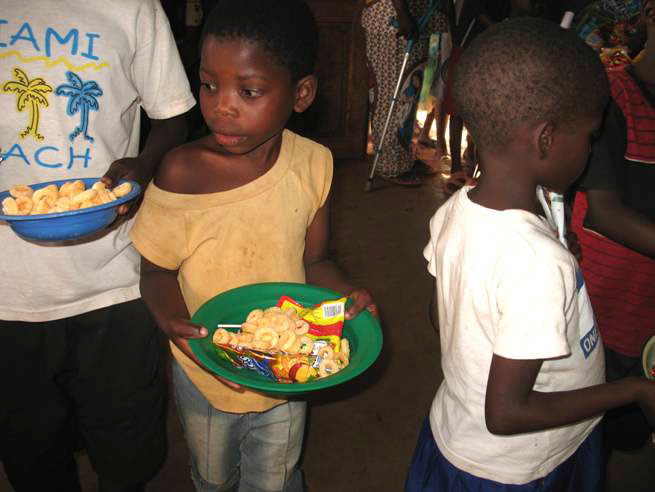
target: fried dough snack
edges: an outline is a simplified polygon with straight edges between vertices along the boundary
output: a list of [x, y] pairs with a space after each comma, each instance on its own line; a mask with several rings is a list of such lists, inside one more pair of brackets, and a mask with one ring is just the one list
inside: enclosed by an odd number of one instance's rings
[[132, 189], [131, 183], [127, 182], [121, 184], [111, 190], [107, 189], [103, 182], [98, 181], [86, 190], [83, 180], [67, 181], [58, 188], [54, 183], [34, 191], [30, 186], [21, 184], [12, 186], [9, 191], [11, 196], [6, 198], [2, 202], [2, 212], [6, 215], [32, 215], [56, 213], [87, 208], [112, 202], [118, 198], [129, 194]]

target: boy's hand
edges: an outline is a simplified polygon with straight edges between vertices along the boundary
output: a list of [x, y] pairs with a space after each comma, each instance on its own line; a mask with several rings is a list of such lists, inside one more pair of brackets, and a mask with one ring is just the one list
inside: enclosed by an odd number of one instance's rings
[[345, 314], [345, 319], [349, 320], [355, 317], [358, 313], [364, 309], [366, 309], [377, 318], [379, 318], [378, 308], [372, 299], [371, 295], [365, 289], [356, 289], [348, 297], [353, 301], [350, 307]]
[[167, 326], [161, 328], [169, 338], [181, 338], [185, 339], [202, 338], [206, 337], [208, 333], [207, 329], [203, 326], [192, 323], [188, 320], [179, 318], [175, 318], [170, 320]]
[[[125, 158], [118, 159], [112, 163], [107, 171], [101, 180], [109, 189], [117, 186], [120, 180], [125, 179], [136, 181], [144, 191], [151, 178], [151, 172], [152, 166], [148, 159], [142, 156], [137, 157]], [[128, 215], [128, 212], [132, 212], [127, 218], [131, 217], [138, 207], [132, 206], [139, 200], [137, 200], [121, 205], [116, 209], [119, 216]]]
[[207, 329], [203, 326], [192, 323], [188, 320], [180, 318], [173, 318], [162, 329], [167, 336], [190, 358], [203, 369], [219, 381], [231, 388], [238, 390], [243, 388], [240, 385], [223, 378], [215, 374], [206, 368], [190, 349], [187, 344], [179, 344], [176, 340], [182, 339], [184, 340], [207, 337], [208, 333]]

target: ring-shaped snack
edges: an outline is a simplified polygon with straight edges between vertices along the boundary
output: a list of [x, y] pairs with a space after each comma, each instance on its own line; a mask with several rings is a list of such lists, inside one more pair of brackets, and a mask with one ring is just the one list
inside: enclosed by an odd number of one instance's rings
[[31, 187], [27, 185], [23, 185], [19, 184], [20, 185], [15, 185], [10, 188], [9, 192], [11, 196], [15, 198], [24, 196], [31, 197], [34, 192]]
[[300, 354], [307, 355], [311, 354], [312, 351], [314, 346], [314, 342], [312, 339], [307, 336], [304, 335], [300, 337], [300, 346], [298, 351]]
[[350, 356], [350, 347], [349, 340], [345, 338], [342, 338], [340, 342], [340, 352], [346, 354], [349, 358]]
[[280, 333], [279, 339], [276, 347], [285, 352], [287, 352], [293, 345], [296, 341], [296, 336], [294, 332], [289, 330], [282, 333]]
[[45, 196], [49, 197], [53, 203], [56, 202], [59, 197], [59, 192], [57, 186], [53, 184], [46, 186], [35, 191], [32, 196], [33, 203], [38, 203], [41, 198]]
[[253, 309], [248, 315], [246, 319], [246, 322], [251, 323], [263, 317], [264, 313], [265, 312], [261, 309]]
[[230, 336], [230, 332], [223, 328], [219, 328], [219, 329], [215, 331], [213, 335], [212, 340], [214, 344], [226, 344], [229, 342]]
[[245, 333], [253, 334], [256, 332], [259, 327], [255, 324], [251, 322], [246, 322], [241, 325], [241, 331]]
[[34, 203], [31, 198], [26, 196], [15, 198], [16, 203], [18, 211], [18, 215], [26, 215], [30, 214], [31, 210], [33, 209]]
[[276, 314], [270, 318], [270, 325], [275, 331], [279, 333], [284, 332], [290, 330], [292, 326], [292, 322], [290, 318], [285, 314]]
[[270, 348], [274, 347], [277, 343], [279, 339], [279, 336], [277, 332], [271, 328], [266, 327], [258, 328], [254, 335], [255, 341], [262, 341], [270, 343]]
[[349, 364], [349, 358], [345, 353], [341, 352], [335, 354], [335, 359], [334, 359], [337, 363], [340, 369], [342, 369], [348, 366]]
[[71, 198], [74, 203], [83, 203], [88, 201], [92, 201], [98, 194], [97, 190], [91, 188], [78, 193]]
[[126, 195], [130, 193], [132, 189], [132, 187], [131, 183], [127, 182], [125, 182], [112, 189], [112, 191], [116, 197], [121, 197]]
[[336, 361], [329, 359], [323, 359], [319, 365], [319, 374], [322, 378], [339, 372], [339, 367]]
[[7, 215], [18, 215], [18, 206], [15, 199], [12, 197], [6, 197], [2, 202], [3, 213]]
[[330, 359], [334, 360], [335, 356], [334, 350], [333, 350], [331, 346], [327, 345], [319, 349], [317, 354], [319, 358], [324, 359]]
[[297, 321], [296, 322], [296, 326], [294, 330], [295, 334], [298, 335], [303, 335], [309, 332], [309, 323], [303, 320], [299, 320]]

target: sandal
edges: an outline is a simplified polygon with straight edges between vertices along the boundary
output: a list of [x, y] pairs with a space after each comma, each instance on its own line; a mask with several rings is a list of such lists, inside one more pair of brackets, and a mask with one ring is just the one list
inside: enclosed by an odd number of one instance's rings
[[431, 175], [435, 174], [439, 171], [423, 161], [419, 159], [414, 161], [414, 165], [412, 169], [416, 173], [424, 175]]
[[416, 174], [411, 171], [409, 171], [397, 176], [393, 177], [389, 177], [381, 176], [384, 180], [397, 185], [409, 187], [417, 187], [421, 185], [421, 180]]
[[458, 171], [451, 174], [449, 178], [442, 180], [442, 187], [445, 195], [450, 196], [463, 187], [469, 185], [474, 186], [476, 183], [476, 181], [470, 177], [463, 171]]
[[440, 160], [448, 159], [449, 160], [450, 159], [450, 155], [444, 145], [440, 145], [440, 146], [435, 147], [435, 157]]
[[417, 140], [418, 145], [431, 148], [436, 149], [437, 145], [436, 141], [431, 139], [424, 140], [418, 139], [420, 140]]

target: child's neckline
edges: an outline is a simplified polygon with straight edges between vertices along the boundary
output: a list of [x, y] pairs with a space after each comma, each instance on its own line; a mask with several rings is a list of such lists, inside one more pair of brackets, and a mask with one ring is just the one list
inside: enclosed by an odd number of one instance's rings
[[153, 181], [150, 185], [153, 192], [165, 198], [168, 203], [178, 201], [188, 207], [196, 203], [201, 206], [223, 204], [240, 201], [262, 193], [274, 186], [287, 172], [290, 166], [296, 135], [285, 129], [282, 134], [282, 141], [279, 153], [275, 162], [264, 174], [242, 185], [227, 190], [204, 193], [179, 193], [168, 191], [158, 187]]
[[[462, 188], [462, 200], [490, 215], [515, 215], [520, 214], [537, 220], [546, 227], [550, 228], [547, 221], [546, 217], [524, 209], [518, 208], [510, 208], [502, 210], [491, 208], [476, 202], [470, 198], [469, 193], [474, 187], [472, 186], [466, 186]], [[536, 188], [535, 193], [536, 195]]]

